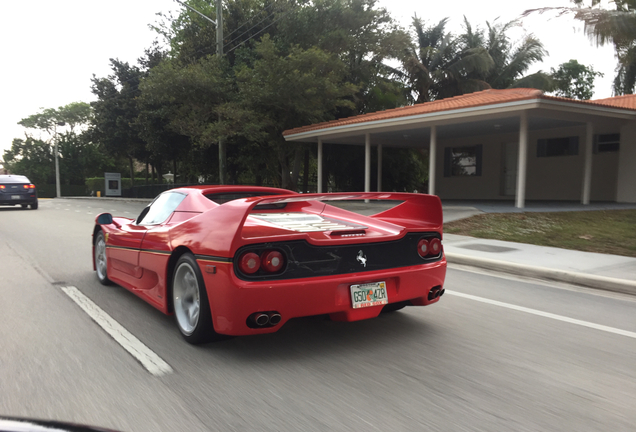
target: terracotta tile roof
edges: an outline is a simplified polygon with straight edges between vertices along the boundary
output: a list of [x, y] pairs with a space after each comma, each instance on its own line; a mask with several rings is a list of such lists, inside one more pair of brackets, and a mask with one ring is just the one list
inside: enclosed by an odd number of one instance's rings
[[629, 95], [617, 96], [603, 99], [599, 99], [592, 101], [592, 102], [604, 105], [608, 105], [621, 108], [636, 109], [636, 95], [631, 94]]
[[513, 89], [490, 89], [440, 100], [366, 114], [305, 126], [284, 131], [283, 136], [291, 135], [329, 128], [403, 117], [468, 108], [536, 99], [552, 100], [578, 104], [606, 106], [636, 110], [636, 95], [631, 95], [591, 101], [582, 101], [565, 98], [544, 95], [541, 90], [528, 88], [515, 88]]

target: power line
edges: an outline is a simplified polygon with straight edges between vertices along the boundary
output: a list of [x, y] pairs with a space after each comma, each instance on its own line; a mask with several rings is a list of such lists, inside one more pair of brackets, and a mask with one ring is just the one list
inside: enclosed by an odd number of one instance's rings
[[[257, 32], [253, 35], [239, 44], [227, 51], [226, 54], [234, 50], [255, 37], [262, 32], [291, 13], [291, 12], [295, 10], [296, 6], [291, 7], [288, 11], [284, 13], [271, 23], [262, 29]], [[228, 43], [228, 45], [238, 39], [239, 38], [235, 38], [234, 40]], [[244, 34], [247, 32], [243, 33]]]
[[[225, 37], [229, 38], [235, 33], [240, 30], [243, 26], [247, 25], [247, 24], [258, 16], [259, 15], [254, 15], [238, 27], [232, 32], [228, 35]], [[276, 3], [272, 2], [261, 11], [262, 12], [275, 5], [275, 4]]]

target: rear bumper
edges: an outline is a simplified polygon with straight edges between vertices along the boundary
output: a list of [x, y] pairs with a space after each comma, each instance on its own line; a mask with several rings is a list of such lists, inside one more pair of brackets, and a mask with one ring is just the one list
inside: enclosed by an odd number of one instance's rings
[[32, 204], [36, 202], [37, 202], [37, 197], [30, 197], [26, 196], [18, 199], [13, 199], [5, 197], [0, 197], [0, 205], [11, 205]]
[[[377, 317], [384, 306], [378, 306], [356, 309], [351, 308], [350, 285], [383, 281], [387, 284], [388, 303], [409, 301], [414, 305], [423, 306], [437, 302], [440, 298], [428, 299], [429, 291], [433, 288], [443, 286], [446, 272], [446, 261], [444, 257], [440, 261], [409, 267], [369, 272], [281, 281], [261, 282], [246, 282], [235, 277], [231, 264], [215, 263], [213, 274], [209, 262], [199, 261], [209, 297], [215, 330], [219, 333], [230, 335], [246, 335], [276, 332], [289, 319], [300, 317], [329, 314], [333, 320], [353, 321]], [[274, 326], [262, 328], [251, 328], [247, 322], [249, 316], [256, 312], [278, 312], [281, 316], [281, 322]]]

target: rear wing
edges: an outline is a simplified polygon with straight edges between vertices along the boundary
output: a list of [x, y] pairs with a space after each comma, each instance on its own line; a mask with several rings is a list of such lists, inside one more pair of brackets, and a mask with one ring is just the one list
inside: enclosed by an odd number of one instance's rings
[[269, 209], [271, 205], [315, 201], [325, 202], [346, 201], [400, 201], [396, 206], [368, 217], [399, 225], [407, 221], [415, 225], [425, 222], [429, 227], [433, 226], [441, 232], [443, 221], [441, 202], [437, 196], [423, 194], [411, 193], [360, 192], [356, 193], [298, 194], [243, 198], [230, 201], [208, 211], [202, 216], [211, 218], [207, 231], [205, 246], [219, 253], [225, 252], [231, 255], [243, 244], [242, 237], [242, 228], [249, 214], [260, 206]]

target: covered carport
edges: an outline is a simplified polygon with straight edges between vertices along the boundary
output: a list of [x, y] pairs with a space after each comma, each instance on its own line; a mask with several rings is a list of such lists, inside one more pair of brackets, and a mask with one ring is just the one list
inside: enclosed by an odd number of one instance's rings
[[[633, 196], [625, 190], [634, 179], [630, 165], [636, 167], [635, 135], [634, 126], [636, 118], [633, 99], [612, 98], [601, 101], [579, 101], [548, 96], [536, 89], [508, 89], [504, 90], [487, 90], [447, 99], [347, 118], [284, 131], [286, 141], [317, 143], [318, 167], [318, 192], [322, 192], [323, 178], [323, 143], [361, 145], [365, 146], [365, 191], [371, 191], [371, 147], [377, 147], [377, 190], [382, 191], [382, 152], [393, 147], [429, 148], [429, 176], [428, 193], [467, 199], [474, 198], [468, 194], [514, 200], [517, 209], [525, 206], [528, 188], [529, 168], [537, 167], [530, 177], [540, 188], [533, 191], [533, 199], [559, 199], [560, 195], [550, 193], [551, 184], [540, 186], [542, 178], [549, 178], [551, 172], [567, 172], [568, 182], [575, 181], [579, 184], [581, 204], [589, 204], [592, 193], [593, 156], [597, 150], [599, 134], [620, 136], [620, 145], [603, 147], [616, 152], [602, 168], [606, 171], [614, 171], [610, 178], [599, 172], [597, 183], [606, 182], [604, 195], [617, 200], [624, 195], [629, 199]], [[462, 169], [472, 179], [463, 179], [452, 184], [449, 165], [455, 143], [460, 148], [467, 148], [466, 143], [479, 143], [471, 155], [477, 162], [468, 169]], [[571, 152], [576, 158], [551, 158], [548, 165], [542, 156], [552, 156], [544, 148], [552, 136], [576, 137], [570, 144], [554, 141], [557, 151]], [[499, 158], [494, 156], [488, 164], [479, 161], [484, 150], [495, 156], [499, 150], [495, 147], [503, 143], [508, 144], [510, 154], [501, 156], [499, 163], [491, 162]], [[474, 179], [483, 174], [487, 169], [492, 180], [479, 182]], [[504, 183], [495, 182], [497, 176], [502, 177]], [[440, 182], [446, 189], [439, 191]], [[513, 196], [508, 196], [506, 190], [513, 192]], [[507, 181], [510, 187], [500, 186]]]

